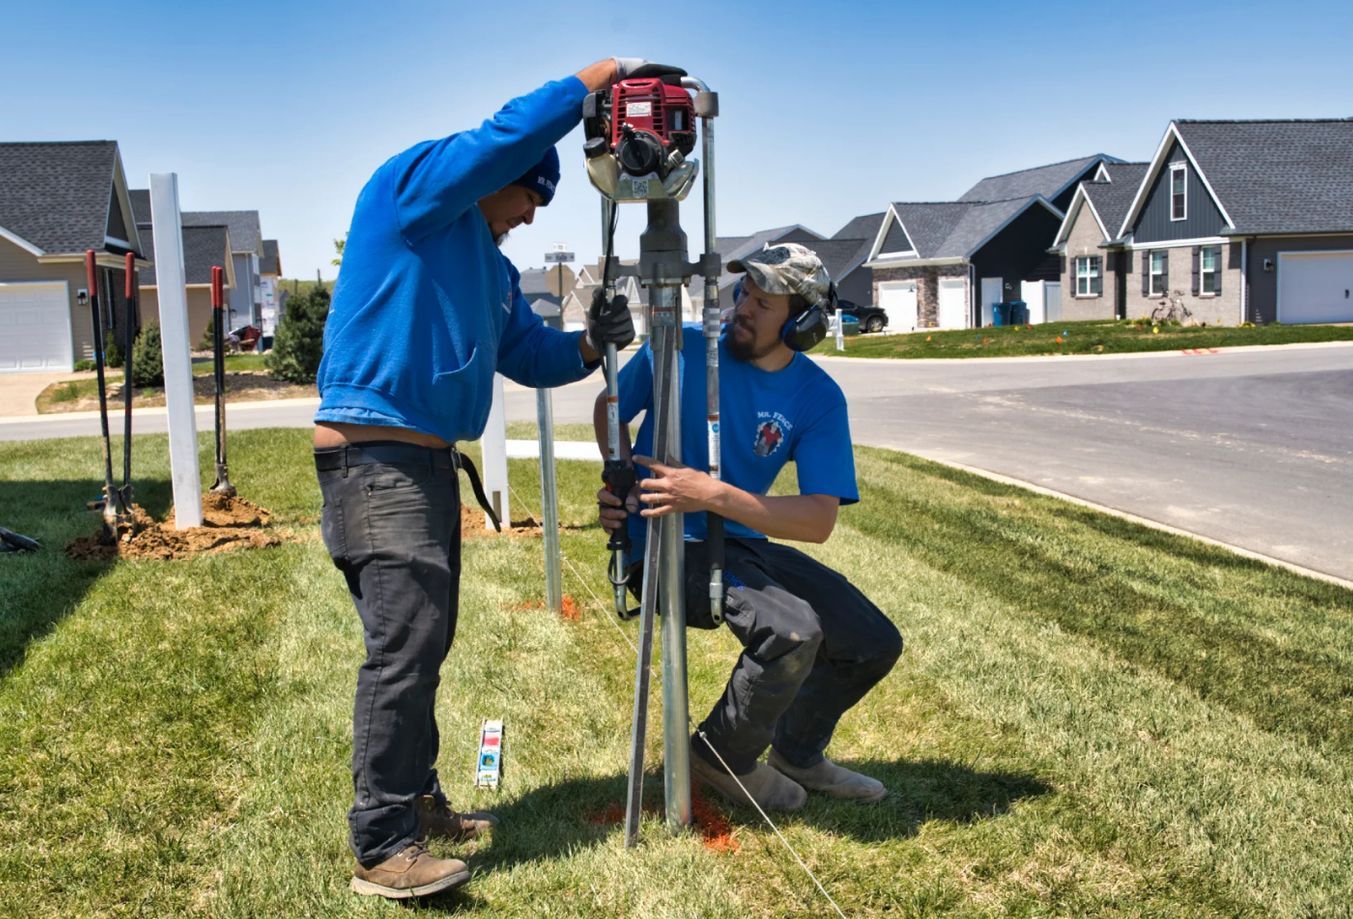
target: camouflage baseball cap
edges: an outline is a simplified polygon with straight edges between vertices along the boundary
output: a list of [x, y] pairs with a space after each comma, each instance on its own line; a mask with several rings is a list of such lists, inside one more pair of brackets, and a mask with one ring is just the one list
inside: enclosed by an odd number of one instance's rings
[[800, 294], [810, 305], [825, 304], [829, 297], [830, 277], [816, 253], [802, 245], [794, 243], [784, 243], [769, 247], [728, 263], [728, 270], [737, 273], [746, 273], [759, 288], [771, 294]]

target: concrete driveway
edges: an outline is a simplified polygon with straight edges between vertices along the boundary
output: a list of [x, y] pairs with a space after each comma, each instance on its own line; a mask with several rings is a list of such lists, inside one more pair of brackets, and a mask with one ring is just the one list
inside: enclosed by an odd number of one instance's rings
[[94, 372], [73, 373], [69, 371], [53, 371], [49, 372], [32, 372], [0, 373], [0, 418], [34, 416], [38, 414], [35, 405], [36, 398], [45, 388], [53, 383], [68, 380], [88, 378], [94, 376]]

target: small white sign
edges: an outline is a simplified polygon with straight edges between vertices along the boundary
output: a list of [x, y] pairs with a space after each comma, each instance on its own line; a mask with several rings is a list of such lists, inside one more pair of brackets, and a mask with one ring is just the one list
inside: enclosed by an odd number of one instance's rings
[[503, 722], [499, 720], [485, 720], [482, 724], [478, 756], [476, 766], [476, 774], [475, 787], [498, 788], [501, 777], [503, 746]]
[[643, 117], [648, 118], [652, 117], [652, 101], [647, 101], [639, 102], [637, 101], [628, 103], [626, 110], [627, 117]]

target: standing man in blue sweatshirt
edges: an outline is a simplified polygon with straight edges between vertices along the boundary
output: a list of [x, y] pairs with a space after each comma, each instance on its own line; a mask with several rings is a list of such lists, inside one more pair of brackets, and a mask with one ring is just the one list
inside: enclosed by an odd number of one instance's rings
[[380, 166], [358, 196], [327, 326], [318, 380], [321, 403], [315, 417], [315, 463], [323, 497], [322, 534], [335, 565], [342, 571], [364, 627], [366, 658], [358, 673], [353, 722], [354, 805], [349, 813], [355, 892], [401, 899], [435, 893], [469, 880], [464, 861], [429, 855], [426, 838], [473, 839], [495, 822], [490, 815], [451, 811], [435, 770], [439, 741], [434, 698], [456, 628], [460, 558], [457, 441], [480, 438], [490, 409], [494, 371], [531, 387], [557, 386], [580, 379], [595, 369], [608, 342], [624, 348], [635, 336], [625, 303], [594, 300], [584, 334], [549, 330], [531, 311], [519, 288], [519, 273], [497, 247], [510, 229], [532, 223], [536, 210], [549, 204], [560, 176], [555, 146], [580, 120], [583, 97], [623, 78], [683, 73], [630, 58], [603, 60], [510, 102], [478, 128], [416, 145]]
[[[632, 538], [641, 545], [647, 518], [684, 513], [686, 624], [713, 629], [709, 606], [706, 511], [720, 514], [726, 523], [724, 620], [743, 646], [724, 692], [692, 739], [691, 776], [738, 803], [749, 794], [763, 810], [792, 811], [804, 806], [808, 791], [867, 804], [886, 795], [883, 783], [832, 762], [823, 754], [841, 717], [890, 671], [902, 651], [902, 638], [888, 617], [847, 579], [799, 550], [767, 538], [822, 543], [833, 533], [839, 506], [858, 501], [846, 402], [837, 384], [814, 362], [790, 346], [805, 347], [797, 333], [830, 299], [829, 276], [815, 252], [789, 242], [729, 263], [731, 272], [746, 272], [735, 295], [736, 310], [720, 341], [721, 481], [707, 475], [705, 344], [697, 325], [686, 328], [681, 356], [682, 466], [669, 466], [653, 459], [652, 356], [647, 345], [622, 370], [619, 381], [622, 452], [630, 446], [627, 423], [644, 410], [633, 458], [648, 474], [625, 502], [604, 489], [598, 493], [601, 523], [609, 531], [629, 523]], [[770, 496], [769, 488], [787, 462], [795, 462], [800, 495]], [[605, 392], [598, 397], [594, 419], [599, 444], [606, 444]], [[769, 746], [768, 763], [757, 761]]]

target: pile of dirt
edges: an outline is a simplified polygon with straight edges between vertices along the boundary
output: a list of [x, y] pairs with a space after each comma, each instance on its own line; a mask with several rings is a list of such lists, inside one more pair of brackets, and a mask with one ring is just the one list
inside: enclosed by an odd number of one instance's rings
[[281, 538], [269, 530], [271, 512], [243, 498], [208, 491], [202, 498], [202, 526], [177, 531], [173, 512], [162, 522], [157, 522], [138, 505], [133, 505], [131, 523], [119, 526], [117, 540], [111, 544], [104, 542], [101, 533], [78, 538], [67, 545], [66, 554], [73, 559], [107, 559], [113, 557], [175, 559], [239, 548], [262, 548], [281, 544]]
[[461, 531], [462, 539], [468, 539], [497, 536], [539, 537], [543, 535], [542, 525], [531, 517], [510, 522], [504, 526], [501, 533], [496, 532], [490, 525], [486, 528], [484, 511], [476, 504], [461, 503]]

